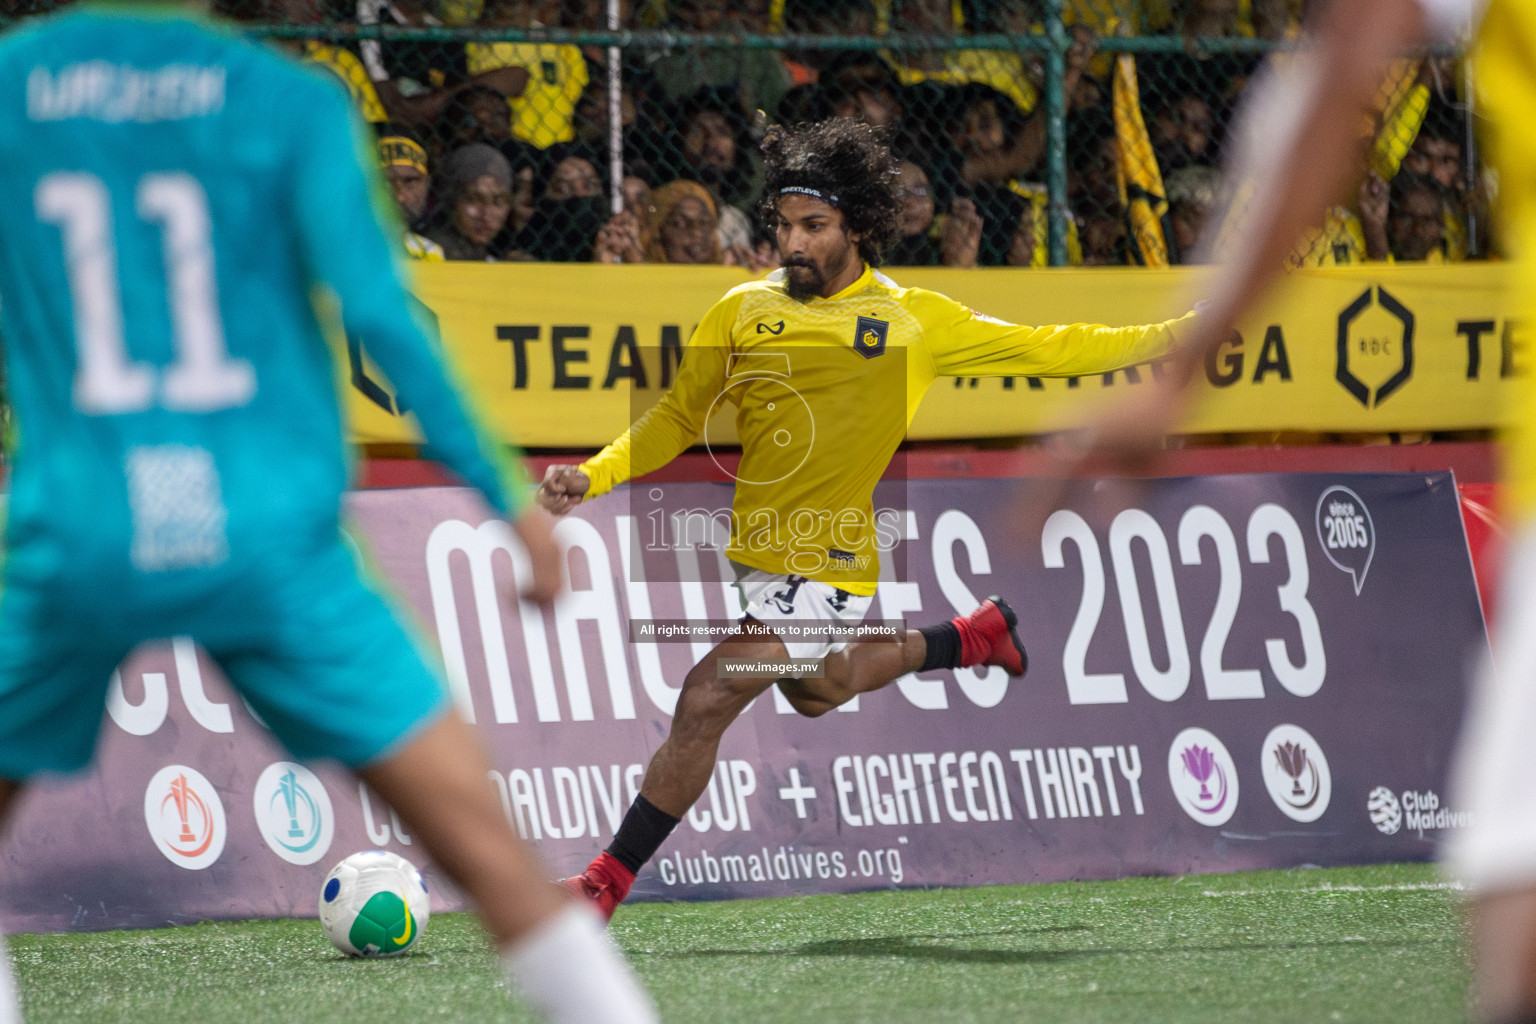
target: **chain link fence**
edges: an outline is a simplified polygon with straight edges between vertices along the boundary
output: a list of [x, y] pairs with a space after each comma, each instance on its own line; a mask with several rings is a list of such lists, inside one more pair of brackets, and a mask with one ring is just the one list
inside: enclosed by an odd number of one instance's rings
[[[847, 115], [884, 126], [900, 161], [907, 206], [888, 265], [1011, 266], [1171, 265], [1198, 260], [1196, 242], [1217, 210], [1217, 175], [1234, 111], [1264, 63], [1288, 60], [1306, 0], [216, 0], [219, 13], [337, 75], [381, 140], [380, 157], [411, 231], [406, 246], [417, 258], [741, 264], [755, 269], [778, 265], [773, 239], [756, 210], [763, 180], [757, 145], [767, 126]], [[1362, 183], [1292, 255], [1297, 266], [1380, 260], [1460, 260], [1486, 253], [1486, 201], [1472, 135], [1466, 69], [1454, 54], [1401, 59], [1380, 91]], [[47, 0], [10, 0], [12, 17], [38, 12]]]

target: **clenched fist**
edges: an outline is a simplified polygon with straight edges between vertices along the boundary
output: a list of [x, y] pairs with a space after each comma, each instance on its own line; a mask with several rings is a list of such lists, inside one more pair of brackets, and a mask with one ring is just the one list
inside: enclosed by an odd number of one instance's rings
[[563, 515], [582, 501], [590, 487], [590, 479], [582, 470], [572, 465], [549, 465], [538, 490], [538, 502], [544, 509], [556, 515]]

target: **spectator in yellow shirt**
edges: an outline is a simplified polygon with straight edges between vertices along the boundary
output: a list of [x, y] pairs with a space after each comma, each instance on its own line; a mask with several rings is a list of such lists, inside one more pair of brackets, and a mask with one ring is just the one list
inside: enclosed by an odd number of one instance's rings
[[[526, 82], [517, 94], [507, 93], [512, 136], [541, 149], [575, 139], [574, 118], [576, 107], [589, 80], [586, 61], [579, 47], [564, 44], [492, 42], [466, 45], [467, 70], [473, 76], [500, 70], [523, 71]], [[561, 0], [494, 0], [487, 6], [483, 20], [487, 27], [526, 29], [560, 24]]]
[[[380, 124], [390, 119], [363, 61], [353, 52], [345, 48], [316, 40], [279, 40], [277, 46], [332, 73], [346, 90], [362, 118], [371, 124]], [[266, 0], [263, 10], [260, 4], [256, 8], [267, 21], [287, 25], [319, 25], [325, 22], [324, 10], [317, 0]]]
[[[951, 85], [978, 83], [989, 86], [1007, 96], [1023, 115], [1030, 113], [1037, 105], [1039, 93], [1020, 54], [1010, 51], [929, 48], [914, 50], [890, 50], [888, 56], [902, 84], [907, 85], [928, 81]], [[905, 0], [896, 8], [893, 27], [899, 32], [929, 37], [951, 37], [961, 34], [952, 0]]]
[[378, 124], [388, 120], [388, 115], [373, 82], [360, 58], [345, 48], [313, 40], [305, 40], [303, 46], [302, 55], [305, 60], [323, 67], [335, 75], [345, 88], [363, 119], [369, 123]]

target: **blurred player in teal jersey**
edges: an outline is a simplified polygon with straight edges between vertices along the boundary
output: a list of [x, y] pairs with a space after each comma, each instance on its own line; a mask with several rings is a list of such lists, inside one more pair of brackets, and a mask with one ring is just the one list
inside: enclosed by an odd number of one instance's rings
[[[313, 300], [324, 290], [415, 411], [432, 453], [510, 519], [531, 555], [526, 596], [547, 603], [559, 588], [559, 555], [542, 512], [525, 509], [506, 454], [492, 446], [465, 411], [411, 314], [395, 261], [400, 232], [345, 96], [333, 82], [202, 21], [186, 6], [96, 5], [28, 24], [0, 44], [0, 332], [16, 428], [0, 619], [0, 808], [36, 773], [78, 770], [91, 759], [111, 669], [141, 641], [178, 634], [196, 638], [295, 756], [340, 758], [383, 795], [476, 904], [522, 993], [553, 1022], [653, 1021], [648, 1002], [588, 910], [569, 902], [510, 828], [485, 781], [488, 763], [413, 640], [359, 575], [339, 536], [338, 510], [350, 472], [332, 362]], [[3, 992], [0, 1021], [15, 1019], [14, 995]]]

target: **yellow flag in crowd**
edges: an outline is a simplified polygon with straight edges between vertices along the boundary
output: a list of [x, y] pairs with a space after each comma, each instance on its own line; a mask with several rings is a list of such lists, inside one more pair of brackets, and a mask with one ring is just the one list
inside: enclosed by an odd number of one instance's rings
[[1112, 84], [1113, 113], [1119, 147], [1118, 176], [1121, 196], [1125, 207], [1133, 259], [1137, 264], [1153, 267], [1169, 266], [1168, 251], [1161, 220], [1168, 208], [1162, 179], [1142, 115], [1134, 56], [1122, 53], [1117, 59]]
[[1385, 181], [1389, 181], [1395, 176], [1423, 123], [1429, 107], [1430, 89], [1419, 81], [1423, 58], [1405, 58], [1394, 61], [1377, 95], [1375, 105], [1379, 113], [1379, 129], [1374, 117], [1366, 132], [1375, 135], [1369, 158], [1372, 171]]

